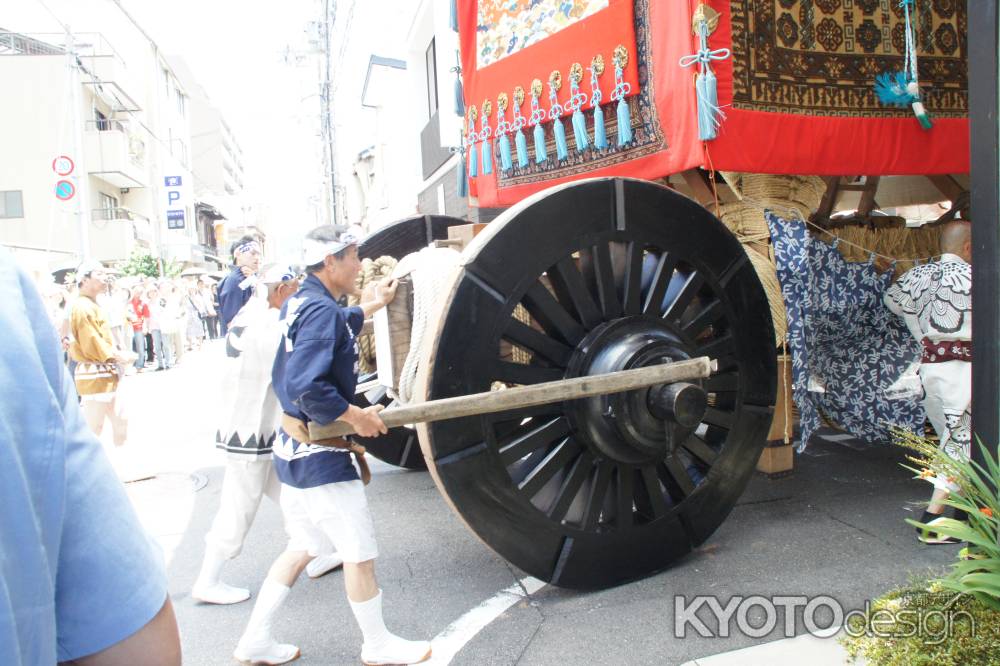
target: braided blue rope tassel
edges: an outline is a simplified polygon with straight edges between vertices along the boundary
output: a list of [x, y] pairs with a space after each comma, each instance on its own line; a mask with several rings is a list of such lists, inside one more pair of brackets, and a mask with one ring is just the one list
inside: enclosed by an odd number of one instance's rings
[[538, 165], [548, 160], [546, 142], [543, 124], [546, 117], [545, 112], [540, 107], [537, 94], [532, 93], [532, 114], [530, 119], [534, 127], [533, 133], [535, 153], [535, 160]]
[[508, 134], [510, 130], [510, 125], [505, 121], [503, 108], [500, 108], [498, 103], [498, 124], [496, 129], [496, 133], [498, 140], [500, 155], [500, 167], [502, 172], [509, 172], [513, 168], [510, 142]]
[[600, 150], [604, 150], [608, 148], [608, 144], [606, 134], [603, 110], [600, 105], [602, 98], [602, 94], [599, 87], [598, 78], [598, 74], [593, 67], [588, 67], [591, 73], [591, 101], [593, 112], [594, 134], [594, 148]]
[[629, 106], [626, 98], [630, 92], [630, 83], [623, 81], [623, 69], [621, 65], [616, 62], [615, 67], [616, 86], [610, 98], [618, 101], [616, 112], [617, 116], [618, 130], [617, 145], [621, 147], [626, 145], [634, 139], [631, 124], [631, 115]]
[[566, 107], [572, 109], [572, 124], [577, 152], [581, 152], [585, 150], [589, 147], [589, 139], [586, 128], [586, 119], [581, 109], [587, 102], [587, 95], [579, 90], [579, 85], [575, 78], [571, 74], [571, 98]]
[[478, 176], [478, 163], [475, 144], [474, 142], [470, 142], [469, 147], [469, 156], [468, 171], [470, 179]]
[[550, 80], [550, 109], [548, 114], [549, 119], [553, 121], [553, 131], [555, 139], [558, 161], [564, 161], [568, 159], [568, 148], [566, 140], [565, 130], [561, 118], [563, 107], [558, 103], [557, 96], [557, 92]]
[[700, 140], [705, 141], [716, 139], [721, 121], [725, 116], [718, 104], [717, 81], [711, 66], [711, 61], [726, 59], [731, 55], [729, 49], [722, 49], [710, 50], [708, 46], [708, 24], [703, 20], [698, 23], [699, 43], [699, 51], [695, 54], [682, 57], [679, 62], [680, 66], [688, 67], [698, 63], [699, 71], [695, 80], [697, 103], [697, 114]]
[[466, 198], [468, 194], [468, 184], [466, 172], [466, 166], [465, 149], [460, 147], [455, 150], [459, 156], [459, 163], [456, 172], [456, 192], [458, 197], [462, 199]]

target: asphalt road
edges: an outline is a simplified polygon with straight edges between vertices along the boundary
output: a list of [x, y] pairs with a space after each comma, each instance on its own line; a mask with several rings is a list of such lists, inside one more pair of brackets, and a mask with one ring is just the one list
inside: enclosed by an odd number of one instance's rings
[[[526, 575], [502, 560], [467, 530], [440, 497], [429, 475], [375, 463], [368, 494], [381, 550], [376, 569], [384, 593], [386, 622], [392, 631], [410, 638], [434, 638], [476, 607], [513, 585], [513, 604], [468, 640], [451, 660], [451, 664], [674, 664], [779, 638], [782, 623], [767, 637], [704, 638], [690, 631], [684, 639], [674, 637], [675, 595], [715, 594], [723, 604], [733, 595], [831, 595], [850, 609], [921, 572], [943, 568], [954, 558], [954, 547], [921, 547], [902, 518], [920, 514], [914, 503], [926, 498], [929, 485], [912, 480], [897, 449], [818, 440], [796, 460], [796, 472], [778, 481], [756, 476], [732, 515], [702, 547], [668, 570], [648, 579], [599, 592], [581, 593], [545, 586], [528, 595], [520, 582]], [[215, 402], [214, 360], [222, 350], [212, 347], [184, 358], [176, 370], [131, 376], [123, 388], [131, 413], [131, 451], [156, 478], [127, 485], [145, 526], [165, 549], [172, 598], [180, 624], [186, 665], [233, 664], [231, 654], [251, 612], [252, 601], [226, 607], [198, 604], [189, 597], [204, 548], [203, 538], [218, 506], [223, 461], [213, 449]], [[361, 638], [345, 599], [340, 572], [315, 580], [300, 578], [275, 625], [276, 638], [301, 646], [303, 664], [358, 664]], [[257, 591], [270, 564], [285, 546], [279, 510], [265, 499], [242, 554], [226, 566], [223, 580]]]

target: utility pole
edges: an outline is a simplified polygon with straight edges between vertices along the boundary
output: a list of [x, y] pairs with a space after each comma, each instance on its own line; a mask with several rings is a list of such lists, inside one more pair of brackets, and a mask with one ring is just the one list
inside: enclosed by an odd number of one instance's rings
[[334, 225], [339, 224], [339, 218], [337, 196], [337, 184], [331, 97], [332, 83], [332, 63], [331, 34], [335, 21], [336, 4], [335, 0], [321, 0], [324, 6], [323, 29], [324, 46], [322, 50], [324, 62], [322, 68], [322, 85], [320, 97], [321, 105], [321, 122], [322, 132], [325, 140], [324, 153], [324, 161], [328, 167], [327, 179], [328, 177], [329, 218]]
[[72, 142], [72, 153], [82, 177], [78, 175], [74, 176], [73, 181], [76, 189], [74, 211], [77, 220], [78, 232], [78, 249], [80, 260], [84, 261], [90, 258], [89, 228], [90, 222], [89, 193], [83, 150], [83, 129], [80, 114], [81, 105], [80, 92], [79, 64], [74, 42], [74, 38], [69, 26], [66, 26], [66, 47], [68, 75], [70, 84], [69, 123]]

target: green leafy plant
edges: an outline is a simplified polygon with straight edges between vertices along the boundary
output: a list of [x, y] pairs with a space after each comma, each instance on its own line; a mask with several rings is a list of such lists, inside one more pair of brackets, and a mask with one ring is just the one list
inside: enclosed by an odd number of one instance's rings
[[[983, 604], [996, 611], [1000, 611], [1000, 546], [998, 540], [1000, 510], [998, 450], [992, 451], [977, 438], [977, 444], [983, 452], [983, 465], [971, 460], [956, 460], [943, 451], [931, 441], [908, 432], [898, 431], [894, 434], [897, 443], [915, 453], [906, 457], [914, 466], [903, 465], [919, 478], [927, 479], [942, 475], [959, 487], [959, 493], [953, 493], [943, 503], [967, 514], [967, 522], [944, 517], [936, 521], [932, 530], [968, 543], [949, 573], [937, 581], [945, 589], [973, 596]], [[916, 527], [926, 527], [917, 521], [906, 520]]]
[[119, 265], [119, 269], [123, 275], [131, 276], [160, 277], [175, 277], [180, 274], [182, 267], [175, 262], [167, 260], [163, 260], [163, 267], [165, 275], [160, 274], [158, 259], [151, 254], [140, 251], [135, 251], [128, 260]]

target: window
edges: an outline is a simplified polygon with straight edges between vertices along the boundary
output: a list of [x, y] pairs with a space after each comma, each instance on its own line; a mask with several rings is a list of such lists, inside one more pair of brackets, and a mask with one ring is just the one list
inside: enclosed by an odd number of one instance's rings
[[106, 131], [110, 129], [110, 124], [107, 116], [100, 111], [94, 108], [95, 121], [96, 129], [99, 131]]
[[22, 191], [0, 191], [0, 218], [24, 218], [23, 209]]
[[436, 54], [435, 41], [433, 37], [425, 53], [425, 65], [427, 81], [428, 101], [428, 111], [429, 117], [433, 117], [437, 113], [438, 107], [437, 82], [436, 59]]
[[[118, 207], [118, 199], [102, 192], [99, 193], [100, 209], [108, 213], [114, 213]], [[109, 217], [105, 219], [113, 219], [113, 217]]]
[[180, 116], [183, 117], [186, 115], [186, 104], [185, 95], [177, 88], [175, 88], [175, 93], [177, 109]]

